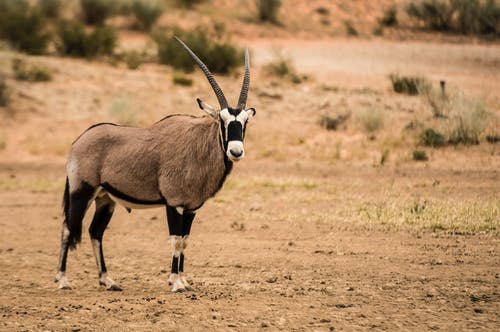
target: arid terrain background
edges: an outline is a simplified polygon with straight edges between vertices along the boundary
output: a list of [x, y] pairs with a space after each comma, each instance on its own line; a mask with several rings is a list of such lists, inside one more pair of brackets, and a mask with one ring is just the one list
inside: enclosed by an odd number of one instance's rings
[[[194, 81], [191, 87], [173, 84], [174, 69], [150, 61], [131, 71], [125, 64], [100, 59], [88, 60], [53, 55], [29, 56], [3, 46], [0, 52], [0, 72], [6, 75], [11, 99], [0, 111], [0, 331], [169, 330], [272, 330], [301, 331], [400, 330], [493, 331], [500, 327], [500, 146], [491, 139], [500, 136], [500, 44], [494, 40], [422, 31], [403, 24], [374, 37], [372, 31], [385, 8], [394, 3], [401, 9], [405, 1], [283, 1], [279, 25], [257, 22], [254, 1], [219, 1], [200, 4], [191, 9], [171, 9], [160, 18], [159, 25], [175, 24], [186, 28], [223, 21], [233, 43], [251, 50], [252, 80], [247, 105], [258, 111], [247, 127], [245, 160], [237, 163], [222, 190], [197, 213], [186, 254], [186, 272], [195, 290], [184, 293], [171, 293], [168, 284], [170, 249], [164, 209], [126, 211], [118, 207], [103, 240], [109, 273], [123, 288], [123, 292], [109, 292], [100, 287], [87, 231], [94, 207], [86, 214], [82, 244], [68, 255], [68, 276], [73, 290], [59, 291], [54, 282], [59, 251], [62, 217], [60, 208], [65, 178], [65, 158], [73, 140], [90, 125], [103, 121], [147, 127], [170, 113], [202, 114], [195, 101], [199, 97], [215, 106], [216, 98], [199, 70], [186, 75]], [[479, 105], [488, 114], [476, 144], [447, 144], [441, 148], [422, 145], [422, 130], [430, 126], [446, 133], [453, 129], [451, 120], [435, 118], [426, 97], [394, 93], [389, 74], [424, 76], [436, 90], [444, 79], [447, 91], [467, 105]], [[48, 67], [54, 75], [49, 82], [27, 82], [14, 79], [10, 63], [16, 58]], [[120, 17], [110, 20], [120, 30], [119, 48], [152, 48], [148, 34], [126, 29]], [[300, 83], [267, 74], [266, 66], [277, 58], [279, 53], [302, 79]], [[242, 70], [217, 77], [231, 103], [235, 103], [240, 90]], [[349, 115], [334, 131], [320, 124], [325, 117], [334, 118]], [[347, 36], [343, 29], [343, 20], [351, 20], [358, 28], [358, 36]], [[379, 125], [373, 131], [365, 126], [367, 114], [377, 114]], [[415, 160], [414, 150], [424, 151], [428, 161]], [[318, 12], [318, 7], [328, 8], [328, 25]]]

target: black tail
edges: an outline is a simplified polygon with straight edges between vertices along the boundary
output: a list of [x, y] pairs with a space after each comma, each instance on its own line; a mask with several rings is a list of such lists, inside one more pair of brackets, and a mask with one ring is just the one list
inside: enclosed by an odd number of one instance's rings
[[74, 250], [79, 242], [81, 241], [82, 225], [82, 218], [70, 218], [70, 200], [69, 181], [67, 177], [66, 182], [65, 188], [62, 205], [64, 218], [64, 223], [67, 227], [69, 231], [68, 245], [70, 249]]
[[66, 178], [66, 183], [63, 197], [62, 206], [63, 211], [63, 215], [65, 219], [65, 223], [69, 213], [69, 181], [67, 176]]

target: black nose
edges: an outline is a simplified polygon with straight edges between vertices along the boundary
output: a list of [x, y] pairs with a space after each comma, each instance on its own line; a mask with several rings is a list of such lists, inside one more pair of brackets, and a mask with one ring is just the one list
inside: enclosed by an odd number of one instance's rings
[[232, 149], [231, 148], [230, 152], [233, 156], [237, 158], [238, 157], [240, 157], [243, 153], [242, 149], [241, 151], [240, 151]]

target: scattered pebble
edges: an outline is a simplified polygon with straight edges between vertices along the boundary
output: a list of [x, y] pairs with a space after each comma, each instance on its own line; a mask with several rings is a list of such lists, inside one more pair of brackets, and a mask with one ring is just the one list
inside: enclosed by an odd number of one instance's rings
[[278, 279], [277, 277], [272, 277], [267, 279], [266, 278], [266, 282], [271, 283], [276, 283]]

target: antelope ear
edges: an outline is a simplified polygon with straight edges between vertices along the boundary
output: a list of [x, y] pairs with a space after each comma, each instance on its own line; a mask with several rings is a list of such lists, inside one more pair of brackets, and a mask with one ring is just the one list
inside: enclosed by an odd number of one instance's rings
[[256, 110], [254, 108], [250, 108], [246, 110], [247, 113], [249, 117], [250, 118], [256, 115]]
[[202, 110], [205, 112], [214, 119], [217, 119], [217, 111], [210, 105], [202, 101], [202, 100], [198, 98], [196, 99], [201, 110]]

